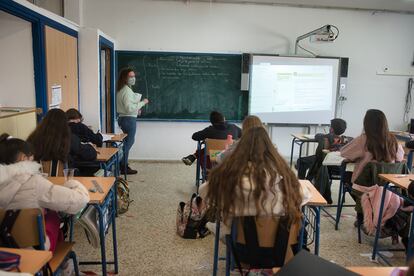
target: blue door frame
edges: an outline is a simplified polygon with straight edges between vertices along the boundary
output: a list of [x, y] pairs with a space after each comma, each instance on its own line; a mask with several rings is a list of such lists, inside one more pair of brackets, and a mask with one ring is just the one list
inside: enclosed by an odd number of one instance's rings
[[[78, 32], [64, 25], [38, 13], [22, 5], [11, 0], [0, 0], [0, 10], [20, 18], [29, 22], [32, 24], [33, 58], [36, 101], [36, 107], [42, 109], [41, 117], [48, 111], [47, 87], [47, 73], [46, 62], [45, 39], [45, 26], [51, 27], [57, 30], [72, 36], [78, 38]], [[78, 84], [78, 99], [79, 97], [79, 82]], [[79, 69], [78, 71], [78, 81], [79, 79]]]
[[[110, 100], [111, 104], [110, 112], [111, 128], [112, 134], [115, 130], [115, 82], [114, 69], [115, 65], [114, 58], [114, 46], [113, 42], [112, 42], [100, 35], [99, 36], [99, 75], [100, 79], [102, 75], [101, 60], [101, 50], [104, 48], [109, 49], [110, 53], [110, 79], [111, 77], [110, 86], [110, 99], [105, 100]], [[102, 81], [101, 78], [99, 84], [100, 88], [100, 123], [102, 129], [102, 122], [102, 94], [104, 93], [102, 85]]]

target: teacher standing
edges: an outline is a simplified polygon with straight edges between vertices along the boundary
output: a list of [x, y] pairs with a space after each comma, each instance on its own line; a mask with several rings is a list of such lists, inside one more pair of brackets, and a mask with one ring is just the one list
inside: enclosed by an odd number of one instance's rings
[[[133, 92], [132, 88], [135, 84], [136, 81], [134, 69], [127, 68], [122, 70], [119, 75], [117, 83], [117, 95], [116, 99], [117, 103], [118, 124], [124, 133], [128, 134], [125, 140], [125, 151], [126, 159], [128, 163], [129, 152], [135, 141], [136, 127], [136, 120], [141, 108], [149, 103], [148, 99], [141, 100], [142, 94], [137, 93]], [[137, 174], [137, 170], [131, 169], [127, 163], [127, 174]], [[121, 165], [121, 173], [124, 174], [125, 172], [125, 165], [122, 160]]]

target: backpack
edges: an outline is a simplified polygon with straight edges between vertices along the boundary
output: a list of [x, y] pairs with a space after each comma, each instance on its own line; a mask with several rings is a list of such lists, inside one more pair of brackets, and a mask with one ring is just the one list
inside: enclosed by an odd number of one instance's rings
[[118, 214], [122, 214], [128, 211], [130, 203], [134, 200], [130, 200], [129, 191], [129, 185], [127, 181], [120, 177], [118, 177], [115, 182], [115, 183], [117, 190], [117, 206]]
[[208, 232], [205, 226], [207, 222], [206, 215], [206, 206], [202, 198], [194, 192], [189, 202], [180, 202], [177, 211], [176, 225], [177, 229], [177, 234], [181, 237], [185, 239], [195, 239], [198, 237], [203, 238]]

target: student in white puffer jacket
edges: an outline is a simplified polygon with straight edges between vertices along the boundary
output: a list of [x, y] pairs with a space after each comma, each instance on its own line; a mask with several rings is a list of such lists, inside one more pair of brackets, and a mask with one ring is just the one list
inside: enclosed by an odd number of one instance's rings
[[55, 185], [45, 178], [39, 173], [40, 165], [33, 161], [29, 144], [23, 140], [12, 138], [7, 134], [0, 135], [0, 209], [14, 209], [41, 208], [45, 209], [46, 231], [47, 237], [45, 246], [50, 250], [54, 251], [59, 235], [59, 226], [60, 222], [55, 211], [60, 211], [69, 214], [75, 214], [82, 210], [89, 201], [89, 197], [88, 190], [79, 182], [75, 180], [67, 181], [63, 186]]

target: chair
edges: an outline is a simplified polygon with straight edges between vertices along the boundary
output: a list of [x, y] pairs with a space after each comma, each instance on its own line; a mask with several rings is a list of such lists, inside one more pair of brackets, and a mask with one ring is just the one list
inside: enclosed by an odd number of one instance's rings
[[[31, 209], [11, 210], [7, 211], [3, 209], [0, 209], [0, 221], [1, 221], [0, 238], [4, 244], [8, 247], [16, 247], [20, 248], [35, 247], [44, 250], [44, 244], [46, 237], [44, 216], [42, 209]], [[54, 276], [59, 274], [62, 266], [70, 257], [73, 261], [76, 275], [79, 275], [79, 272], [76, 258], [76, 254], [72, 250], [74, 243], [70, 242], [63, 242], [58, 243], [51, 259], [48, 264]], [[3, 227], [4, 225], [6, 216], [15, 216], [15, 221], [10, 223], [10, 227]], [[14, 246], [7, 243], [4, 238], [8, 233], [16, 243]]]
[[[244, 268], [264, 268], [269, 269], [282, 266], [293, 257], [296, 252], [293, 246], [297, 244], [300, 230], [299, 225], [295, 225], [289, 226], [285, 217], [261, 217], [257, 218], [253, 216], [247, 217], [237, 217], [233, 219], [231, 234], [226, 236], [226, 275], [230, 275], [231, 266], [235, 264]], [[217, 231], [215, 239], [215, 253], [213, 275], [216, 275], [218, 266], [219, 228], [219, 223], [217, 223]]]
[[42, 168], [42, 172], [48, 174], [48, 176], [56, 176], [63, 177], [64, 175], [63, 169], [64, 170], [68, 166], [61, 161], [57, 161], [53, 160], [54, 161], [41, 161]]
[[[200, 183], [203, 183], [207, 178], [207, 172], [209, 168], [207, 166], [207, 160], [210, 160], [209, 151], [214, 151], [215, 153], [223, 151], [225, 149], [227, 144], [227, 140], [223, 139], [206, 139], [203, 141], [198, 141], [197, 148], [197, 152], [199, 153], [203, 151], [204, 149], [204, 153], [203, 155], [199, 154], [197, 158], [196, 173], [196, 182], [197, 192], [198, 194], [198, 190]], [[201, 158], [203, 158], [203, 165], [201, 165]]]
[[[366, 165], [361, 173], [355, 181], [355, 185], [356, 184], [363, 186], [370, 187], [376, 185], [383, 186], [387, 183], [378, 177], [379, 174], [406, 174], [408, 171], [407, 167], [405, 163], [397, 163], [377, 162], [373, 161]], [[345, 193], [348, 191], [355, 201], [355, 209], [357, 213], [362, 214], [361, 199], [363, 193], [353, 189], [351, 185], [344, 185], [342, 191], [342, 198], [341, 203], [338, 207], [337, 223], [339, 223], [339, 219], [343, 205], [345, 197]], [[357, 219], [358, 237], [358, 242], [361, 243], [361, 219]]]

